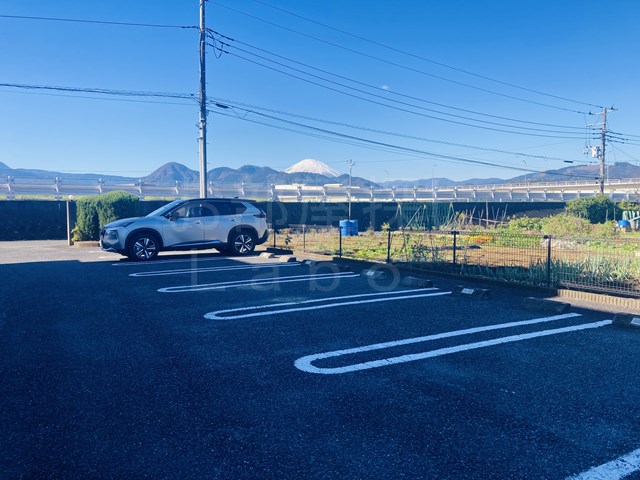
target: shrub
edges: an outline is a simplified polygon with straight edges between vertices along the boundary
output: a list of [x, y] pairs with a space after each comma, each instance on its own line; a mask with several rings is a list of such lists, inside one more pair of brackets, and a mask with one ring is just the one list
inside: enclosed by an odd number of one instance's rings
[[615, 204], [607, 196], [601, 195], [589, 198], [580, 198], [569, 201], [565, 208], [566, 212], [582, 218], [586, 219], [591, 223], [604, 223], [619, 216], [619, 211]]
[[542, 219], [542, 234], [562, 237], [573, 236], [585, 236], [589, 234], [591, 229], [591, 225], [588, 220], [568, 213], [563, 213]]
[[637, 202], [630, 201], [624, 200], [625, 201], [621, 201], [618, 205], [619, 210], [624, 211], [636, 211], [640, 210], [640, 207]]
[[76, 225], [72, 232], [74, 241], [80, 241], [97, 240], [99, 232], [99, 224], [97, 206], [97, 201], [98, 197], [94, 196], [78, 198], [76, 205], [77, 207], [76, 221]]
[[96, 207], [97, 209], [99, 225], [102, 226], [118, 219], [137, 216], [139, 203], [138, 197], [128, 193], [119, 191], [115, 191], [97, 197]]
[[99, 230], [101, 226], [118, 219], [136, 216], [139, 206], [138, 198], [128, 193], [116, 191], [99, 196], [89, 196], [78, 199], [77, 206], [76, 226], [73, 230], [73, 241], [84, 241], [97, 240], [99, 237]]
[[592, 237], [599, 239], [606, 239], [615, 237], [617, 233], [616, 230], [616, 223], [612, 221], [606, 223], [598, 224], [591, 225], [591, 229], [590, 233]]
[[507, 225], [507, 229], [519, 232], [540, 232], [542, 229], [543, 221], [539, 218], [532, 218], [525, 216], [511, 219]]

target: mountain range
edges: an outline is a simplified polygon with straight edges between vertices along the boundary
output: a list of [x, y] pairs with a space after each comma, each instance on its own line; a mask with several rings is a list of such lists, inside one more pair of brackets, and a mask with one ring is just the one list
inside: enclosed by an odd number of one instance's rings
[[[208, 171], [208, 180], [216, 183], [279, 184], [300, 184], [313, 185], [336, 184], [348, 185], [349, 175], [340, 174], [321, 162], [307, 159], [287, 169], [290, 173], [282, 172], [271, 168], [252, 165], [245, 165], [237, 169], [226, 167], [218, 167]], [[360, 177], [352, 177], [352, 185], [363, 187], [408, 187], [421, 186], [426, 187], [437, 186], [502, 184], [509, 183], [577, 181], [599, 177], [599, 165], [579, 165], [538, 173], [529, 173], [508, 179], [492, 178], [474, 178], [462, 181], [454, 181], [443, 177], [414, 180], [397, 180], [375, 183]], [[34, 169], [14, 169], [0, 161], [0, 177], [60, 178], [94, 180], [101, 178], [106, 181], [117, 183], [131, 183], [140, 180], [147, 184], [174, 182], [195, 183], [199, 182], [199, 173], [179, 163], [173, 162], [165, 164], [145, 177], [129, 177], [91, 173], [71, 173]], [[640, 167], [626, 162], [621, 162], [608, 165], [607, 178], [640, 178]]]

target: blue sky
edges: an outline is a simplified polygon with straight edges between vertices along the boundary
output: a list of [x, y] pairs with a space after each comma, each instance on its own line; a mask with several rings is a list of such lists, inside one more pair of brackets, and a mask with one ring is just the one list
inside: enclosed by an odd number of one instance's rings
[[[208, 167], [262, 165], [282, 170], [304, 158], [315, 158], [346, 174], [350, 158], [355, 162], [353, 173], [376, 181], [444, 177], [459, 180], [475, 177], [511, 177], [525, 173], [514, 169], [537, 171], [594, 161], [583, 153], [586, 144], [596, 145], [585, 125], [599, 123], [599, 105], [619, 109], [608, 114], [609, 127], [629, 140], [607, 145], [607, 161], [640, 161], [639, 88], [640, 3], [634, 0], [591, 1], [555, 0], [432, 1], [278, 0], [213, 0], [207, 3], [207, 27], [230, 38], [224, 54], [210, 46], [207, 64], [208, 95], [212, 100], [208, 136]], [[162, 98], [104, 96], [0, 87], [0, 161], [12, 167], [144, 176], [170, 160], [198, 170], [198, 107], [194, 101]], [[0, 83], [157, 92], [198, 93], [198, 33], [196, 29], [154, 28], [0, 18]], [[49, 17], [137, 23], [197, 26], [198, 0], [136, 1], [0, 0], [0, 15]], [[234, 107], [221, 109], [215, 103]]]

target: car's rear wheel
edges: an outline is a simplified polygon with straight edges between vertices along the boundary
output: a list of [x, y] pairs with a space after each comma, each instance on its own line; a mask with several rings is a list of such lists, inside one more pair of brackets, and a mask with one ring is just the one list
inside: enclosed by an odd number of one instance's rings
[[138, 261], [148, 261], [153, 259], [158, 255], [160, 248], [160, 244], [156, 236], [150, 233], [137, 233], [131, 239], [128, 251], [128, 257], [133, 260]]
[[256, 245], [256, 236], [250, 232], [244, 231], [235, 231], [230, 235], [228, 249], [234, 255], [239, 255], [239, 256], [251, 254], [254, 250]]

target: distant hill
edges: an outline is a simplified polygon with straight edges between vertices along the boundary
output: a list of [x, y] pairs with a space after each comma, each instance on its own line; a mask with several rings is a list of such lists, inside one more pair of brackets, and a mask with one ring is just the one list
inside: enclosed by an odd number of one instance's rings
[[208, 177], [210, 181], [222, 183], [239, 183], [243, 182], [247, 183], [264, 184], [269, 183], [271, 177], [279, 174], [279, 172], [269, 167], [262, 167], [250, 165], [245, 165], [236, 170], [228, 167], [220, 167], [213, 169], [208, 172]]
[[[599, 177], [600, 167], [598, 163], [591, 165], [586, 165], [570, 166], [556, 170], [552, 170], [542, 173], [533, 173], [512, 178], [509, 182], [513, 183], [526, 181], [531, 182], [556, 182], [588, 180], [597, 180]], [[607, 166], [606, 176], [611, 179], [634, 178], [640, 178], [640, 167], [626, 162], [619, 162]]]
[[182, 164], [175, 162], [171, 162], [162, 166], [147, 176], [142, 179], [148, 183], [156, 182], [177, 181], [189, 183], [193, 182], [195, 183], [199, 181], [199, 172], [190, 169]]
[[[244, 182], [248, 184], [291, 184], [322, 185], [332, 183], [339, 183], [348, 184], [348, 175], [342, 175], [338, 177], [331, 177], [315, 173], [306, 172], [290, 173], [280, 172], [268, 167], [261, 167], [250, 165], [245, 165], [236, 170], [226, 167], [219, 167], [208, 172], [209, 181], [224, 183], [239, 183]], [[352, 184], [355, 186], [367, 186], [372, 185], [376, 186], [376, 184], [360, 177], [352, 177]]]
[[[534, 182], [555, 182], [597, 179], [599, 175], [599, 164], [571, 166], [541, 173], [528, 173], [510, 179], [488, 178], [475, 178], [462, 181], [455, 181], [442, 177], [430, 179], [385, 181], [377, 184], [361, 177], [352, 177], [352, 185], [362, 187], [391, 187], [408, 188], [419, 186], [428, 188], [432, 186], [477, 185]], [[297, 184], [314, 185], [337, 184], [348, 185], [350, 176], [343, 174], [336, 177], [310, 172], [300, 172], [290, 173], [280, 172], [271, 168], [252, 165], [245, 165], [237, 169], [226, 167], [218, 167], [208, 171], [208, 179], [216, 183], [242, 183], [263, 185], [278, 184]], [[178, 181], [186, 183], [198, 183], [200, 173], [176, 162], [167, 163], [145, 177], [127, 177], [94, 173], [70, 173], [33, 169], [14, 169], [0, 161], [0, 177], [10, 176], [46, 179], [59, 178], [85, 180], [96, 180], [100, 178], [113, 183], [132, 183], [140, 178], [147, 183], [168, 183]], [[640, 167], [626, 162], [608, 165], [607, 174], [608, 178], [640, 178]]]
[[16, 169], [12, 168], [5, 164], [0, 162], [0, 177], [8, 176], [41, 179], [53, 179], [57, 177], [68, 179], [89, 180], [97, 180], [101, 178], [106, 181], [125, 183], [133, 182], [135, 178], [112, 175], [105, 175], [94, 173], [70, 173], [36, 169], [24, 169], [20, 168]]
[[[599, 179], [599, 164], [587, 165], [570, 166], [555, 170], [551, 170], [540, 173], [529, 173], [508, 179], [492, 178], [475, 178], [462, 181], [453, 181], [447, 178], [433, 178], [433, 185], [438, 186], [469, 185], [497, 185], [511, 183], [523, 183], [527, 182], [536, 183], [594, 180]], [[612, 179], [635, 178], [640, 178], [640, 167], [626, 162], [618, 162], [607, 166], [607, 177]], [[410, 188], [417, 186], [430, 188], [432, 184], [432, 179], [422, 179], [418, 180], [401, 180], [387, 181], [380, 183], [388, 188], [392, 186], [403, 188]]]

